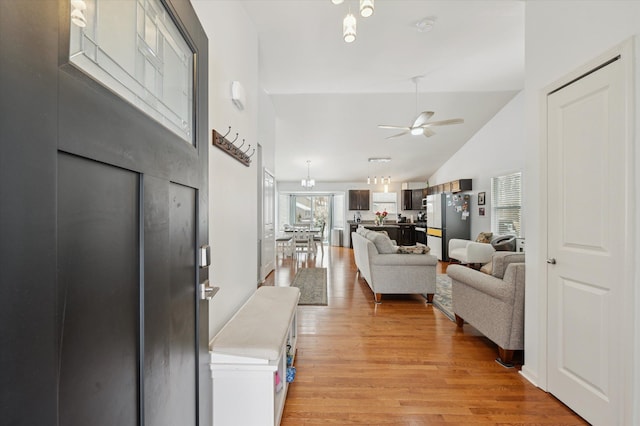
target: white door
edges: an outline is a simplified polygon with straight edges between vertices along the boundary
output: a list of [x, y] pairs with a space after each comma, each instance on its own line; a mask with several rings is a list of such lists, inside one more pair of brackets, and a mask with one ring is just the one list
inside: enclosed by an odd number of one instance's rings
[[624, 63], [620, 59], [592, 72], [548, 96], [548, 147], [548, 240], [547, 278], [548, 282], [548, 390], [593, 425], [621, 425], [622, 375], [621, 348], [623, 343], [621, 331], [625, 265], [624, 242], [628, 235], [625, 220], [628, 189], [626, 181], [625, 153], [629, 119], [625, 109], [627, 92]]
[[262, 215], [263, 219], [262, 242], [262, 254], [261, 252], [262, 265], [261, 278], [266, 277], [269, 273], [275, 269], [275, 180], [273, 175], [264, 168], [263, 177], [263, 185], [262, 192], [263, 196], [262, 205], [263, 210]]

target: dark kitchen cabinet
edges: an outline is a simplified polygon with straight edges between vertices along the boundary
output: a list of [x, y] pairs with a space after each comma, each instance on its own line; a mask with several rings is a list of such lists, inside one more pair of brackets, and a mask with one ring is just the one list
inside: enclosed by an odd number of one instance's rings
[[402, 193], [402, 206], [403, 210], [422, 210], [422, 199], [427, 197], [427, 188], [421, 188], [423, 189], [403, 190]]
[[413, 189], [412, 192], [412, 206], [413, 206], [412, 210], [418, 210], [422, 209], [422, 199], [426, 198], [427, 194], [426, 195], [427, 191], [425, 187], [424, 189]]
[[451, 187], [450, 190], [453, 193], [464, 191], [468, 191], [472, 190], [472, 179], [461, 179], [454, 181], [450, 182]]
[[413, 210], [412, 195], [413, 190], [402, 190], [402, 209], [406, 211], [409, 210]]
[[370, 190], [348, 190], [349, 200], [349, 210], [365, 211], [370, 209], [370, 205], [369, 196]]
[[416, 244], [416, 240], [415, 225], [410, 224], [406, 225], [400, 224], [399, 226], [398, 241], [397, 239], [398, 245], [405, 246], [412, 246]]

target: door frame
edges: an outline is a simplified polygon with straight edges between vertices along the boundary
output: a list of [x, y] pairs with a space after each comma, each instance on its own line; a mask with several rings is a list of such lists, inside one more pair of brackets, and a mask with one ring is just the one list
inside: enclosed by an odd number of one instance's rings
[[[637, 219], [635, 218], [637, 194], [634, 190], [636, 164], [638, 160], [634, 157], [635, 127], [635, 99], [637, 95], [634, 85], [635, 44], [634, 39], [630, 38], [586, 63], [542, 89], [539, 93], [539, 146], [540, 164], [539, 173], [538, 216], [541, 224], [538, 230], [539, 245], [529, 264], [536, 269], [539, 279], [538, 310], [538, 351], [539, 363], [538, 376], [534, 382], [542, 389], [548, 392], [548, 376], [549, 372], [548, 357], [548, 307], [549, 287], [546, 264], [548, 241], [548, 203], [546, 190], [548, 183], [547, 146], [548, 142], [547, 99], [548, 95], [599, 67], [618, 55], [625, 78], [624, 83], [632, 94], [626, 98], [627, 124], [625, 146], [627, 153], [624, 189], [628, 203], [625, 207], [625, 226], [630, 237], [624, 241], [624, 259], [620, 259], [624, 278], [622, 285], [623, 300], [622, 313], [622, 324], [617, 324], [620, 328], [621, 346], [618, 351], [620, 358], [622, 371], [634, 372], [634, 349], [640, 342], [634, 342], [634, 329], [638, 328], [639, 319], [634, 323], [634, 308], [640, 292], [634, 294], [634, 282], [637, 286], [636, 268], [633, 263], [636, 257], [635, 242], [637, 238]], [[626, 374], [619, 393], [618, 410], [623, 424], [632, 424], [634, 413], [634, 382], [639, 381], [630, 374]]]

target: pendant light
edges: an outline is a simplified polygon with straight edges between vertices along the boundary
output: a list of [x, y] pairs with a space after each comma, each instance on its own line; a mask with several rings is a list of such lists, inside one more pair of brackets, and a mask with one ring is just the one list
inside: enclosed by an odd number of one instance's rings
[[360, 13], [362, 17], [369, 17], [373, 14], [374, 10], [374, 0], [360, 0]]
[[343, 3], [344, 0], [332, 0], [332, 2], [334, 5], [338, 5]]
[[307, 165], [308, 171], [307, 178], [301, 180], [301, 184], [303, 188], [310, 189], [308, 190], [312, 189], [315, 184], [315, 180], [311, 179], [310, 176], [310, 169], [309, 171], [310, 165], [310, 160], [307, 160]]
[[356, 18], [350, 11], [346, 16], [343, 21], [343, 38], [346, 43], [352, 43], [356, 38]]

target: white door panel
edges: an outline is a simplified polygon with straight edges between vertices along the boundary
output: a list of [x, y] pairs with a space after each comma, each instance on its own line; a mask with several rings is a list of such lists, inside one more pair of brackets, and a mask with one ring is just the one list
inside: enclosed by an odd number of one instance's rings
[[623, 67], [618, 60], [580, 79], [548, 96], [548, 214], [548, 257], [557, 263], [548, 265], [548, 390], [593, 425], [619, 424], [620, 395], [617, 391], [622, 375], [618, 357], [621, 335], [618, 326], [622, 317], [618, 308], [623, 305], [622, 292], [623, 269], [619, 263], [624, 257], [622, 241], [625, 237], [625, 139], [626, 133], [625, 96]]

